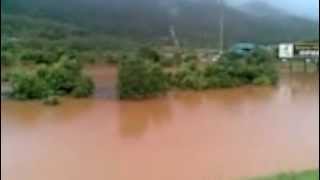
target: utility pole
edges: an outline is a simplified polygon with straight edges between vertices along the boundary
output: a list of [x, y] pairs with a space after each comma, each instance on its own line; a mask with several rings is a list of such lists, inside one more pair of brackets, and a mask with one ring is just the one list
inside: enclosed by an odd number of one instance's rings
[[180, 48], [180, 44], [177, 38], [175, 30], [175, 28], [172, 24], [172, 26], [170, 26], [170, 33], [176, 47], [179, 48]]
[[220, 38], [220, 55], [222, 55], [224, 51], [224, 0], [219, 0], [220, 6], [220, 36], [219, 34]]

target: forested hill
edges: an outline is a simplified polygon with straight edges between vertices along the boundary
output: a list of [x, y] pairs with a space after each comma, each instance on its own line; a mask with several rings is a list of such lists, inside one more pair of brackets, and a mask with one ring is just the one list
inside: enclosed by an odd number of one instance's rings
[[[169, 33], [169, 26], [174, 25], [178, 36], [185, 45], [204, 46], [212, 46], [217, 44], [219, 32], [218, 22], [221, 8], [216, 1], [172, 0], [64, 0], [1, 0], [1, 8], [2, 15], [10, 15], [14, 14], [17, 17], [28, 16], [28, 20], [33, 18], [37, 19], [39, 18], [54, 22], [67, 24], [88, 30], [92, 33], [106, 34], [109, 36], [127, 38], [138, 40], [150, 40], [157, 42], [168, 37]], [[251, 41], [259, 43], [274, 43], [284, 41], [318, 39], [318, 23], [310, 20], [298, 17], [285, 13], [268, 13], [263, 7], [259, 13], [267, 15], [261, 16], [256, 16], [250, 13], [225, 5], [225, 28], [226, 44], [231, 44], [240, 41]], [[280, 11], [269, 6], [267, 10], [271, 12]]]

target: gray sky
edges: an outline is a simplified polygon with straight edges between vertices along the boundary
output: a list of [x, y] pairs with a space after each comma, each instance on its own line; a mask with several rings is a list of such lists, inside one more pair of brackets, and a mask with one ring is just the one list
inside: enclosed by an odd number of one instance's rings
[[[319, 0], [259, 0], [262, 1], [268, 2], [271, 4], [282, 9], [286, 9], [288, 12], [296, 14], [302, 16], [310, 17], [315, 19], [315, 18], [319, 19]], [[252, 0], [227, 0], [227, 1], [239, 4], [250, 1], [254, 1]]]

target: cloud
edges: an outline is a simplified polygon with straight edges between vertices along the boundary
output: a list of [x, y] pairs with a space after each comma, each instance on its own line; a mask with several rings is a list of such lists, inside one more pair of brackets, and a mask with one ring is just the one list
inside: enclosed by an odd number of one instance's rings
[[[300, 15], [298, 16], [303, 16], [315, 19], [319, 19], [319, 0], [263, 0], [267, 2], [268, 2], [274, 6], [285, 10], [293, 14]], [[234, 5], [239, 5], [246, 2], [253, 1], [255, 0], [225, 0]]]

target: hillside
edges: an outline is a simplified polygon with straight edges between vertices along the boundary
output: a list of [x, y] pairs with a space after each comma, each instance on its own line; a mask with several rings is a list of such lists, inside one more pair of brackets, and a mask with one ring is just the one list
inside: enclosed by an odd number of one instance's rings
[[[220, 7], [218, 3], [214, 1], [161, 0], [152, 1], [148, 0], [110, 0], [106, 1], [102, 0], [70, 0], [66, 1], [62, 0], [47, 0], [43, 1], [33, 0], [1, 0], [2, 14], [9, 15], [13, 14], [17, 17], [28, 17], [28, 19], [42, 19], [49, 22], [53, 21], [85, 29], [90, 34], [104, 34], [114, 37], [119, 37], [136, 41], [145, 41], [158, 43], [161, 39], [167, 39], [169, 34], [169, 26], [174, 24], [178, 36], [185, 46], [217, 46], [219, 30], [218, 23], [220, 11]], [[256, 16], [238, 9], [227, 6], [225, 8], [226, 44], [229, 45], [235, 42], [242, 41], [251, 41], [259, 43], [274, 43], [283, 41], [307, 39], [314, 39], [318, 37], [318, 23], [284, 13], [280, 13], [275, 16]], [[276, 11], [278, 10], [268, 6], [268, 11]], [[263, 13], [264, 8], [259, 12]]]
[[240, 5], [241, 6], [236, 6], [237, 9], [252, 16], [259, 17], [271, 18], [282, 17], [291, 18], [287, 16], [294, 16], [282, 9], [276, 8], [271, 5], [267, 2], [261, 0], [257, 0], [255, 1], [250, 1]]

